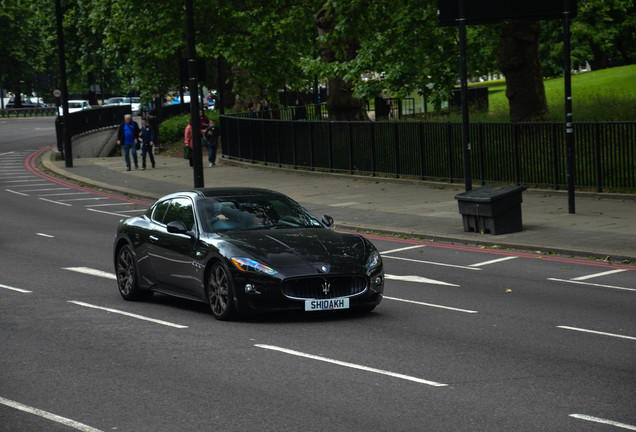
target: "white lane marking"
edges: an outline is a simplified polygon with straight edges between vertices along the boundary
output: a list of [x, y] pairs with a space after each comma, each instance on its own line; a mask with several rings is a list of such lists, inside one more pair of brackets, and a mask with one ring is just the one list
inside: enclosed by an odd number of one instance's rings
[[[32, 179], [28, 180], [12, 180], [6, 181], [3, 183], [16, 183], [33, 182], [41, 180], [39, 179]], [[31, 186], [33, 185], [28, 185]]]
[[470, 270], [483, 270], [480, 268], [476, 267], [462, 266], [443, 263], [426, 261], [407, 258], [391, 256], [387, 256], [383, 258], [385, 258], [401, 260], [419, 263], [433, 265], [449, 267], [465, 269]]
[[255, 344], [256, 347], [281, 352], [292, 355], [330, 363], [351, 368], [398, 378], [419, 383], [437, 387], [447, 386], [448, 384], [441, 383], [406, 375], [360, 365], [319, 356], [270, 345]]
[[188, 328], [188, 326], [177, 324], [172, 323], [165, 321], [147, 317], [140, 315], [127, 312], [115, 309], [98, 306], [82, 302], [76, 301], [67, 301], [71, 303], [84, 307], [96, 309], [127, 316], [134, 318], [151, 322], [167, 326], [181, 329]]
[[129, 215], [111, 212], [104, 211], [91, 208], [87, 208], [88, 211], [91, 211], [106, 214], [113, 215], [121, 217], [129, 217]]
[[604, 424], [614, 426], [628, 430], [636, 431], [636, 426], [631, 425], [610, 420], [592, 416], [581, 414], [571, 414], [568, 416], [575, 418], [592, 422]]
[[86, 267], [67, 267], [63, 269], [93, 276], [101, 277], [109, 279], [116, 280], [116, 274], [110, 273], [99, 270]]
[[27, 194], [15, 191], [9, 189], [5, 189], [5, 191], [16, 194], [24, 196], [30, 196]]
[[636, 337], [629, 336], [616, 334], [597, 331], [579, 328], [566, 326], [557, 326], [557, 329], [558, 328], [575, 331], [595, 334], [614, 337], [627, 339], [632, 340], [636, 340]]
[[344, 207], [349, 206], [361, 204], [358, 202], [345, 202], [343, 203], [329, 204], [330, 207]]
[[614, 269], [616, 270], [612, 270], [604, 272], [588, 275], [570, 279], [573, 281], [580, 281], [594, 278], [608, 275], [627, 271], [627, 269]]
[[43, 233], [36, 233], [36, 235], [49, 238], [54, 238], [55, 236]]
[[56, 196], [77, 195], [85, 194], [89, 194], [89, 192], [64, 192], [64, 193], [44, 194], [39, 194], [37, 195], [41, 197]]
[[382, 252], [379, 253], [383, 256], [385, 256], [384, 255], [413, 249], [418, 248], [423, 248], [426, 246], [424, 245], [415, 245], [413, 246], [405, 247], [391, 250]]
[[81, 198], [65, 199], [59, 200], [60, 202], [75, 201], [98, 200], [100, 200], [111, 199], [107, 197], [92, 197], [90, 198]]
[[71, 206], [73, 205], [66, 203], [64, 203], [40, 197], [39, 199], [45, 201], [56, 204], [60, 205]]
[[95, 207], [114, 206], [123, 206], [121, 205], [127, 206], [131, 205], [131, 204], [124, 202], [118, 202], [120, 203], [115, 203], [97, 204], [87, 204], [86, 207], [90, 206], [91, 207]]
[[100, 430], [76, 421], [45, 411], [35, 408], [1, 397], [0, 398], [0, 404], [31, 414], [59, 423], [83, 432], [103, 432]]
[[14, 154], [14, 151], [7, 151], [9, 152], [0, 153], [0, 156], [6, 156], [4, 155]]
[[62, 188], [58, 187], [56, 188], [50, 188], [32, 189], [22, 189], [22, 191], [27, 192], [37, 192], [52, 191], [60, 190], [64, 190], [68, 189], [63, 187]]
[[385, 274], [385, 279], [402, 281], [411, 282], [433, 284], [449, 286], [458, 287], [459, 285], [449, 283], [435, 280], [415, 275], [408, 275], [402, 276]]
[[505, 257], [488, 261], [474, 264], [470, 265], [472, 267], [478, 267], [492, 264], [501, 262], [518, 258], [517, 256], [507, 256], [509, 257]]
[[631, 291], [636, 292], [636, 288], [631, 288], [614, 286], [585, 282], [573, 280], [569, 280], [554, 278], [548, 278], [547, 280], [577, 284], [591, 286], [606, 288], [621, 290], [627, 291]]
[[32, 293], [32, 291], [22, 289], [9, 286], [0, 284], [0, 288], [2, 288], [19, 292], [24, 293]]
[[427, 303], [416, 301], [385, 296], [383, 296], [383, 299], [393, 300], [396, 301], [414, 304], [430, 307], [449, 310], [454, 311], [466, 313], [472, 313], [470, 314], [478, 313], [478, 311], [463, 309], [445, 306]]
[[140, 214], [144, 212], [144, 210], [137, 209], [134, 209], [130, 210], [120, 210], [120, 213], [133, 213]]

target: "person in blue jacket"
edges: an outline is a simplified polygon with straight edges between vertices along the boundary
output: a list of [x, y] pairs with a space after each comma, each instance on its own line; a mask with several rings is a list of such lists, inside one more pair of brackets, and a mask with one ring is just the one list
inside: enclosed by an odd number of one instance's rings
[[142, 169], [145, 170], [146, 168], [146, 154], [148, 154], [151, 163], [153, 168], [155, 168], [155, 162], [153, 154], [153, 147], [155, 139], [154, 129], [148, 123], [147, 119], [142, 118], [142, 124], [140, 129], [141, 147]]
[[135, 168], [136, 170], [138, 167], [138, 163], [136, 150], [136, 146], [138, 142], [138, 137], [140, 132], [138, 124], [132, 120], [132, 114], [126, 114], [124, 118], [124, 123], [121, 124], [118, 130], [118, 134], [117, 145], [123, 145], [124, 148], [127, 171], [131, 170], [130, 152], [132, 152]]

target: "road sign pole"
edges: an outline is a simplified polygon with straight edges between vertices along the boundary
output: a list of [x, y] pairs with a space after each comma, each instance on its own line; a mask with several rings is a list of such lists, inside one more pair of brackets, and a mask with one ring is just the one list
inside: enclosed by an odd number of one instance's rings
[[467, 191], [472, 190], [471, 155], [471, 147], [469, 135], [469, 120], [468, 101], [466, 49], [466, 20], [464, 14], [464, 0], [459, 0], [459, 17], [458, 22], [460, 53], [460, 69], [461, 91], [462, 128], [463, 136], [465, 189]]

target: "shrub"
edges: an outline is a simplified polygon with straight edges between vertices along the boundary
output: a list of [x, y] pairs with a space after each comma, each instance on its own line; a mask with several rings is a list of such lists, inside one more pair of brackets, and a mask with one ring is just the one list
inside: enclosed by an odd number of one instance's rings
[[[159, 127], [159, 133], [162, 141], [162, 145], [165, 145], [176, 142], [183, 143], [184, 137], [184, 132], [190, 118], [190, 113], [185, 113], [170, 118], [162, 122]], [[206, 111], [205, 113], [210, 119], [215, 121], [218, 127], [219, 123], [219, 116], [218, 111]]]

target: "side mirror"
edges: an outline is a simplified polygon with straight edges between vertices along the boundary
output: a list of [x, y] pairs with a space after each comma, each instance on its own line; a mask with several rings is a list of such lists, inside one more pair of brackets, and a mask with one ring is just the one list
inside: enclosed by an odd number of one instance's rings
[[167, 230], [169, 233], [184, 234], [188, 234], [188, 231], [185, 225], [182, 221], [172, 221], [167, 224]]
[[330, 227], [333, 225], [334, 221], [334, 220], [331, 216], [327, 215], [323, 215], [322, 218], [322, 222], [325, 226]]

